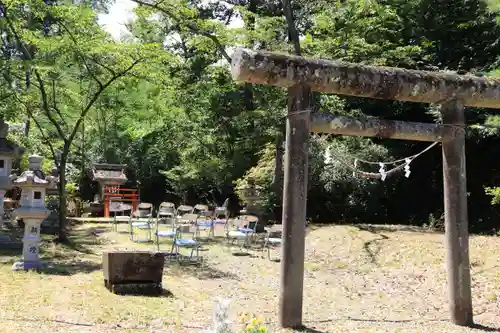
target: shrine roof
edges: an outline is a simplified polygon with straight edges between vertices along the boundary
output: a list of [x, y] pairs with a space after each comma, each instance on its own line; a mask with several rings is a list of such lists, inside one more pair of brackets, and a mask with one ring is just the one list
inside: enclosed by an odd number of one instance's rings
[[120, 170], [121, 171], [113, 170], [96, 170], [94, 169], [92, 173], [93, 179], [94, 181], [101, 182], [106, 182], [110, 183], [123, 184], [128, 180], [125, 174]]
[[38, 170], [32, 171], [34, 170], [28, 170], [23, 172], [20, 176], [13, 180], [13, 184], [18, 186], [20, 185], [24, 185], [41, 186], [45, 187], [50, 185], [49, 181], [45, 179], [45, 176], [42, 171]]
[[114, 164], [98, 163], [94, 163], [92, 167], [95, 170], [112, 170], [121, 171], [125, 169], [127, 165], [123, 164]]

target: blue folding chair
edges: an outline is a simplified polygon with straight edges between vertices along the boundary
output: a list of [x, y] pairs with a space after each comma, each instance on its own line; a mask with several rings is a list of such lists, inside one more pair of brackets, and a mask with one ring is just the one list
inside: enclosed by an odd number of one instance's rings
[[240, 243], [239, 250], [241, 251], [243, 248], [251, 246], [256, 230], [258, 219], [257, 217], [250, 215], [242, 215], [232, 220], [232, 224], [233, 230], [229, 230], [229, 225], [227, 230], [226, 235], [228, 242], [228, 246], [236, 241]]
[[[200, 258], [199, 254], [200, 244], [196, 238], [196, 231], [193, 232], [192, 229], [195, 226], [187, 225], [177, 226], [172, 247], [172, 253], [177, 256], [178, 260], [182, 257], [181, 250], [183, 248], [191, 250], [189, 258], [191, 260], [196, 252], [196, 261]], [[191, 237], [185, 237], [186, 234], [191, 234]]]

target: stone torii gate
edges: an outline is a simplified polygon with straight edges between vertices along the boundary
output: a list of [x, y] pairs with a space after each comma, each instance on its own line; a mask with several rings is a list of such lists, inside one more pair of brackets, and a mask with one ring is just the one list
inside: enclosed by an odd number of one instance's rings
[[[283, 208], [283, 233], [279, 324], [283, 327], [300, 327], [302, 323], [305, 229], [308, 169], [308, 140], [310, 131], [359, 136], [373, 136], [387, 138], [423, 141], [442, 141], [443, 160], [446, 258], [448, 279], [449, 309], [452, 322], [462, 326], [473, 326], [473, 314], [470, 275], [465, 156], [464, 106], [492, 108], [500, 108], [500, 80], [473, 76], [462, 76], [447, 72], [433, 72], [366, 66], [323, 60], [306, 59], [301, 57], [261, 51], [257, 52], [240, 48], [233, 54], [231, 66], [232, 77], [237, 81], [288, 88], [288, 93], [293, 95], [289, 99], [287, 123]], [[331, 115], [313, 114], [311, 121], [310, 102], [311, 91], [380, 99], [441, 104], [443, 125], [380, 120], [361, 120]]]

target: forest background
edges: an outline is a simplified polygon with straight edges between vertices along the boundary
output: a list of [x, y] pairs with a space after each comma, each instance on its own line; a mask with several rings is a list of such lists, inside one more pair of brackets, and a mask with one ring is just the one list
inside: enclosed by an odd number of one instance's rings
[[[221, 204], [227, 196], [235, 198], [235, 188], [251, 177], [263, 188], [264, 205], [270, 217], [279, 216], [280, 206], [279, 193], [281, 174], [275, 171], [275, 160], [281, 153], [286, 110], [286, 91], [270, 87], [236, 83], [231, 78], [229, 64], [232, 50], [237, 46], [260, 50], [291, 52], [281, 1], [247, 0], [206, 1], [196, 0], [135, 0], [135, 19], [125, 24], [129, 32], [116, 40], [98, 24], [98, 17], [113, 5], [107, 1], [0, 0], [1, 51], [0, 56], [0, 112], [10, 124], [9, 138], [33, 153], [45, 156], [44, 170], [58, 167], [61, 178], [61, 213], [65, 216], [67, 199], [78, 194], [83, 200], [92, 200], [97, 190], [88, 173], [93, 162], [126, 164], [130, 187], [140, 186], [141, 200], [157, 205], [162, 201]], [[495, 76], [500, 65], [500, 28], [497, 13], [500, 3], [477, 0], [374, 0], [316, 1], [297, 0], [292, 2], [295, 23], [299, 32], [303, 56], [385, 66]], [[411, 175], [406, 179], [402, 173], [383, 181], [354, 176], [346, 164], [353, 165], [354, 159], [382, 162], [408, 157], [425, 149], [426, 143], [338, 136], [329, 138], [328, 145], [316, 137], [311, 137], [308, 219], [318, 223], [377, 223], [427, 225], [438, 224], [443, 211], [442, 166], [441, 150], [436, 146], [411, 163]], [[495, 205], [500, 202], [500, 157], [500, 117], [494, 110], [466, 108], [468, 198], [471, 230], [481, 232], [496, 232], [500, 227], [500, 214]], [[354, 116], [424, 122], [440, 122], [438, 106], [317, 94], [315, 111]], [[324, 151], [326, 146], [331, 146], [334, 161], [325, 164]], [[376, 172], [380, 167], [361, 164], [360, 170]], [[27, 152], [15, 167], [22, 170], [27, 164]]]

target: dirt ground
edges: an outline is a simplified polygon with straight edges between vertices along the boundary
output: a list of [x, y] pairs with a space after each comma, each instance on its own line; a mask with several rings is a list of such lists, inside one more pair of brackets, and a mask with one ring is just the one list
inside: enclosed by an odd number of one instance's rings
[[[120, 226], [121, 233], [112, 232], [108, 225], [84, 224], [74, 229], [72, 246], [55, 245], [46, 240], [42, 255], [51, 265], [41, 273], [29, 272], [12, 272], [13, 253], [0, 252], [0, 332], [191, 332], [201, 332], [211, 326], [215, 298], [220, 297], [231, 299], [231, 315], [236, 331], [243, 332], [237, 318], [244, 312], [262, 317], [270, 332], [287, 332], [277, 329], [277, 319], [280, 264], [262, 257], [258, 251], [251, 256], [234, 256], [221, 237], [217, 242], [205, 245], [206, 251], [201, 252], [205, 259], [203, 267], [168, 265], [165, 270], [163, 285], [172, 294], [158, 297], [121, 296], [111, 294], [104, 288], [101, 261], [102, 251], [112, 249], [154, 249], [153, 244], [136, 244], [127, 239], [126, 226]], [[475, 236], [471, 238], [471, 267], [476, 329], [459, 328], [448, 323], [448, 314], [444, 258], [443, 235], [419, 230], [402, 230], [396, 227], [358, 226], [328, 226], [319, 228], [312, 226], [307, 235], [304, 290], [304, 332], [316, 333], [339, 332], [500, 332], [500, 237]], [[215, 235], [223, 236], [222, 227]], [[279, 250], [272, 254], [279, 257]]]

